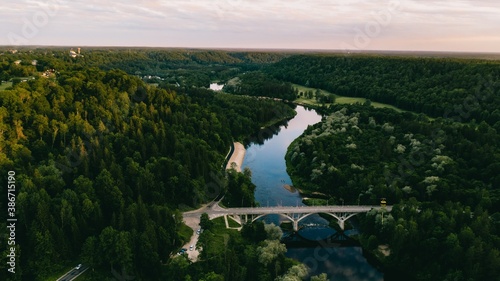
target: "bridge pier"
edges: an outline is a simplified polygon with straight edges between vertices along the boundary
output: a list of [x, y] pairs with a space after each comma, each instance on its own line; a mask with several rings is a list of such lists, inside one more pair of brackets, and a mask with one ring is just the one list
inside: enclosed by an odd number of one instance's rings
[[292, 222], [293, 227], [293, 231], [297, 232], [299, 229], [299, 222], [313, 214], [321, 213], [329, 215], [335, 218], [341, 230], [345, 230], [345, 222], [352, 217], [360, 213], [368, 212], [373, 209], [377, 209], [389, 212], [392, 210], [392, 206], [385, 206], [381, 207], [377, 206], [305, 206], [297, 207], [280, 206], [276, 207], [239, 208], [232, 208], [216, 210], [211, 210], [209, 214], [210, 219], [223, 216], [226, 228], [231, 228], [229, 224], [229, 219], [231, 219], [241, 226], [238, 228], [233, 227], [233, 229], [240, 229], [246, 223], [252, 222], [268, 214], [276, 214], [285, 217]]
[[344, 230], [345, 226], [345, 221], [341, 219], [339, 221], [338, 219], [338, 224], [342, 231]]

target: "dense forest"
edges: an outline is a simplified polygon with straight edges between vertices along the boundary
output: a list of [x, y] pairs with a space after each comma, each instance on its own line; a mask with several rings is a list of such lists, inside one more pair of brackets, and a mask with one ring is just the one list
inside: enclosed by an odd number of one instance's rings
[[255, 72], [250, 72], [244, 73], [233, 79], [227, 82], [229, 83], [223, 88], [227, 92], [239, 95], [258, 96], [272, 97], [291, 101], [295, 99], [297, 94], [290, 83], [281, 81], [273, 78], [259, 71]]
[[[167, 270], [172, 273], [163, 280], [193, 280], [212, 281], [235, 280], [247, 281], [260, 280], [290, 280], [295, 281], [302, 280], [308, 273], [307, 267], [294, 260], [285, 257], [286, 247], [279, 241], [283, 234], [280, 228], [271, 224], [266, 226], [261, 222], [245, 225], [239, 234], [237, 231], [226, 229], [221, 219], [210, 221], [202, 217], [202, 226], [204, 230], [200, 235], [198, 246], [203, 248], [200, 262], [190, 264], [185, 256], [171, 260]], [[321, 281], [327, 281], [319, 275], [316, 280]]]
[[[16, 242], [18, 261], [14, 280], [44, 280], [64, 268], [66, 264], [84, 263], [94, 269], [89, 278], [100, 281], [111, 277], [110, 268], [127, 272], [141, 280], [156, 280], [170, 274], [163, 265], [183, 242], [180, 210], [212, 199], [228, 187], [222, 185], [219, 190], [208, 189], [207, 185], [219, 171], [233, 139], [243, 139], [266, 124], [292, 117], [296, 112], [288, 105], [270, 100], [234, 96], [194, 87], [173, 87], [167, 83], [156, 86], [148, 85], [138, 77], [116, 69], [107, 70], [107, 65], [87, 66], [78, 58], [58, 58], [40, 51], [11, 56], [3, 54], [3, 79], [32, 75], [32, 77], [0, 91], [0, 124], [2, 132], [0, 143], [0, 170], [3, 175], [15, 170], [17, 186], [16, 208], [18, 220]], [[18, 59], [29, 61], [30, 65], [14, 64]], [[2, 263], [2, 275], [6, 273], [6, 263]], [[2, 244], [2, 253], [7, 254], [6, 244]], [[36, 66], [31, 64], [32, 58], [38, 61]], [[2, 200], [2, 208], [6, 210], [6, 203]]]
[[[378, 204], [383, 197], [394, 207], [391, 213], [374, 211], [360, 218], [362, 235], [358, 238], [364, 248], [373, 253], [384, 269], [386, 280], [499, 280], [500, 272], [500, 95], [500, 64], [496, 61], [489, 61], [447, 58], [420, 58], [384, 57], [373, 55], [342, 56], [338, 55], [300, 55], [287, 58], [266, 67], [265, 71], [276, 78], [350, 97], [363, 97], [369, 99], [364, 105], [335, 105], [320, 108], [326, 115], [322, 122], [310, 128], [288, 148], [287, 167], [295, 185], [309, 193], [313, 192], [346, 204]], [[370, 100], [387, 103], [409, 111], [399, 113], [389, 109], [376, 109], [370, 106]]]
[[[287, 169], [297, 187], [346, 204], [378, 204], [383, 197], [394, 207], [391, 213], [374, 211], [359, 217], [359, 242], [383, 267], [386, 280], [500, 280], [500, 117], [499, 82], [500, 64], [496, 61], [443, 58], [384, 57], [373, 55], [293, 55], [288, 53], [193, 50], [189, 49], [86, 48], [72, 58], [67, 48], [27, 48], [14, 52], [0, 49], [0, 172], [6, 179], [8, 171], [16, 171], [16, 250], [18, 261], [12, 280], [55, 280], [67, 269], [81, 262], [93, 269], [84, 277], [89, 280], [115, 280], [113, 274], [122, 272], [139, 280], [299, 280], [306, 275], [307, 269], [284, 256], [285, 246], [279, 242], [279, 228], [259, 223], [244, 226], [241, 232], [225, 229], [223, 222], [202, 216], [200, 241], [201, 261], [191, 264], [185, 256], [170, 258], [192, 235], [182, 221], [182, 211], [196, 207], [222, 193], [226, 194], [222, 203], [227, 206], [255, 206], [250, 171], [221, 173], [224, 159], [233, 140], [248, 142], [260, 128], [294, 117], [294, 107], [271, 98], [293, 100], [299, 95], [290, 82], [348, 97], [363, 97], [369, 99], [364, 105], [325, 105], [336, 100], [330, 96], [316, 96], [324, 121], [311, 127], [287, 149]], [[408, 112], [372, 108], [370, 100], [398, 106]], [[216, 93], [206, 88], [215, 80], [226, 84], [223, 92]], [[1, 227], [6, 228], [6, 212], [1, 212]], [[7, 264], [2, 262], [0, 280], [7, 272]], [[9, 253], [3, 242], [0, 249], [4, 257]], [[325, 274], [310, 280], [327, 280]], [[6, 201], [1, 200], [0, 208], [7, 209]]]
[[500, 74], [500, 61], [490, 61], [448, 58], [427, 58], [387, 57], [372, 55], [296, 55], [282, 60], [266, 67], [266, 72], [279, 79], [310, 87], [323, 89], [342, 96], [357, 97], [363, 97], [375, 101], [390, 104], [405, 110], [424, 113], [434, 117], [443, 117], [452, 119], [456, 121], [470, 121], [474, 119], [478, 122], [484, 121], [493, 126], [500, 131], [500, 97], [498, 93], [500, 86], [498, 78]]
[[[261, 69], [265, 65], [276, 62], [290, 54], [275, 52], [234, 52], [211, 50], [183, 49], [103, 48], [89, 48], [81, 49], [81, 55], [75, 58], [69, 57], [69, 48], [33, 49], [22, 50], [14, 54], [3, 53], [0, 57], [0, 81], [7, 81], [13, 77], [25, 77], [51, 69], [57, 70], [70, 68], [76, 70], [80, 70], [90, 67], [98, 67], [103, 70], [121, 69], [129, 74], [141, 77], [146, 77], [151, 82], [163, 82], [184, 87], [208, 87], [211, 81], [218, 81], [225, 82], [242, 72]], [[36, 59], [36, 65], [31, 64]], [[12, 63], [19, 60], [19, 64]]]
[[360, 239], [365, 248], [377, 252], [379, 245], [389, 244], [390, 255], [379, 257], [386, 269], [386, 280], [496, 280], [500, 274], [500, 189], [500, 134], [484, 121], [480, 123], [460, 123], [441, 118], [434, 120], [411, 113], [401, 113], [388, 109], [375, 109], [367, 105], [337, 105], [330, 108], [330, 114], [320, 123], [308, 128], [305, 133], [290, 146], [287, 155], [287, 167], [295, 185], [308, 191], [315, 191], [334, 197], [336, 202], [344, 201], [348, 204], [376, 205], [384, 197], [391, 205], [396, 204], [391, 213], [371, 212], [361, 222], [363, 234]]

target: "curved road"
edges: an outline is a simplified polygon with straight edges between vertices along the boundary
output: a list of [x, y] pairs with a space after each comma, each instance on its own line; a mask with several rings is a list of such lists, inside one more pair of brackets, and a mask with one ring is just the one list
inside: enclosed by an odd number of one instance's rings
[[79, 269], [73, 268], [64, 275], [55, 281], [71, 281], [75, 279], [82, 274], [87, 270], [88, 270], [88, 267], [84, 266], [83, 266]]

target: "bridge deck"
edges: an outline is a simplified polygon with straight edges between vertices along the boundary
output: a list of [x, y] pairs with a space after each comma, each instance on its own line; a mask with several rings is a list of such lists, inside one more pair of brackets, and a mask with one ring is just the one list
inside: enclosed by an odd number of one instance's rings
[[223, 216], [227, 226], [229, 229], [228, 218], [229, 217], [237, 222], [241, 225], [245, 222], [251, 222], [263, 216], [270, 214], [274, 214], [283, 215], [293, 222], [293, 228], [296, 232], [299, 228], [298, 223], [303, 219], [313, 214], [320, 213], [326, 213], [336, 218], [341, 229], [344, 229], [344, 223], [351, 217], [360, 213], [368, 212], [373, 209], [383, 209], [389, 212], [392, 210], [392, 206], [381, 207], [380, 205], [370, 205], [366, 206], [352, 205], [344, 205], [340, 206], [336, 205], [330, 206], [284, 206], [262, 207], [232, 208], [222, 208], [217, 203], [206, 208], [198, 210], [183, 213], [184, 217], [199, 217], [201, 213], [207, 213], [211, 219]]
[[[232, 214], [236, 215], [251, 214], [266, 214], [293, 213], [297, 214], [302, 213], [321, 213], [325, 212], [330, 213], [358, 213], [367, 212], [373, 209], [381, 209], [382, 207], [378, 205], [361, 206], [355, 205], [350, 205], [338, 206], [334, 205], [332, 206], [285, 206], [263, 207], [234, 208], [225, 208], [213, 209], [209, 211], [209, 213], [216, 214]], [[392, 205], [384, 207], [387, 211], [391, 211]]]

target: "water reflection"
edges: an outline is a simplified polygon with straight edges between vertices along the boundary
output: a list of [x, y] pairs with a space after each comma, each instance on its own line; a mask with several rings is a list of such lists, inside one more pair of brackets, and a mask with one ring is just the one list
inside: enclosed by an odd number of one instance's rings
[[[297, 115], [284, 126], [280, 126], [259, 134], [248, 144], [245, 158], [242, 167], [249, 167], [252, 172], [252, 181], [256, 186], [255, 199], [262, 206], [303, 206], [302, 200], [298, 192], [291, 192], [283, 186], [287, 184], [292, 185], [291, 180], [286, 171], [285, 155], [287, 149], [291, 142], [301, 135], [307, 127], [321, 121], [321, 116], [314, 111], [297, 105]], [[344, 281], [362, 281], [366, 280], [375, 281], [383, 280], [383, 275], [369, 264], [362, 254], [361, 247], [334, 247], [320, 246], [288, 248], [287, 256], [302, 262], [311, 268], [313, 276], [324, 272], [328, 274], [329, 280]], [[310, 229], [306, 227], [299, 231], [300, 235], [310, 240], [319, 240], [331, 236], [333, 229], [327, 228]], [[327, 221], [318, 215], [313, 215], [304, 219], [299, 225], [310, 224], [317, 224], [328, 225]], [[266, 222], [278, 225], [286, 220], [277, 215], [269, 215], [262, 218]], [[346, 231], [345, 235], [351, 235]]]
[[344, 281], [383, 281], [383, 275], [371, 266], [363, 255], [361, 247], [321, 247], [319, 246], [314, 248], [289, 248], [286, 255], [303, 263], [311, 269], [310, 275], [317, 275], [323, 273], [327, 273], [329, 280]]
[[252, 135], [247, 139], [245, 140], [245, 144], [248, 145], [255, 144], [259, 145], [263, 145], [266, 140], [272, 139], [272, 138], [280, 133], [282, 127], [286, 129], [288, 125], [288, 120], [287, 120], [285, 121], [284, 121], [269, 127], [261, 129], [258, 133]]
[[[301, 135], [308, 125], [311, 125], [321, 121], [321, 116], [314, 111], [308, 110], [301, 106], [296, 107], [297, 114], [296, 117], [289, 121], [283, 126], [273, 129], [265, 134], [258, 135], [250, 145], [248, 145], [244, 161], [242, 167], [249, 167], [252, 171], [252, 180], [257, 187], [255, 194], [256, 201], [262, 206], [275, 206], [279, 205], [286, 206], [292, 206], [303, 205], [299, 193], [291, 193], [282, 186], [285, 184], [292, 185], [291, 180], [286, 171], [286, 164], [284, 159], [287, 148], [291, 142]], [[280, 133], [276, 135], [270, 132]]]
[[298, 232], [298, 234], [301, 238], [306, 239], [310, 241], [315, 241], [328, 238], [337, 233], [334, 229], [327, 227], [316, 226], [310, 227], [312, 226], [308, 226], [301, 228]]

